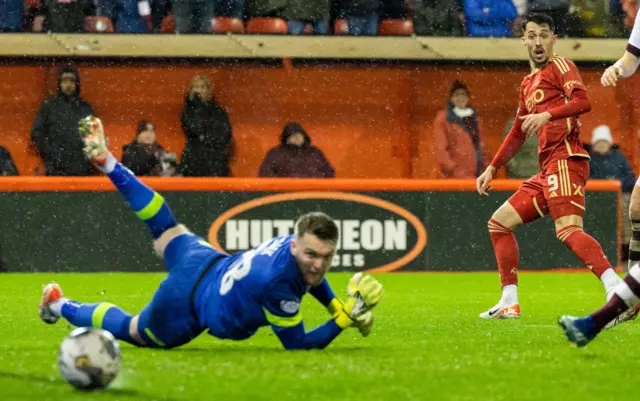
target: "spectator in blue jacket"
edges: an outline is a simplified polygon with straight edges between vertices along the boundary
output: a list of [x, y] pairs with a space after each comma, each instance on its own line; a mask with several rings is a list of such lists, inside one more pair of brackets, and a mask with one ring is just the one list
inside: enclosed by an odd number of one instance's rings
[[464, 0], [464, 12], [466, 20], [468, 36], [487, 36], [498, 37], [513, 36], [512, 23], [517, 17], [517, 10], [512, 0]]
[[98, 3], [98, 10], [100, 14], [108, 17], [114, 22], [115, 28], [118, 33], [134, 34], [149, 33], [152, 29], [151, 19], [152, 15], [152, 2], [145, 0], [100, 0]]
[[23, 17], [23, 0], [2, 0], [0, 3], [0, 32], [18, 32], [22, 31]]
[[608, 126], [602, 125], [595, 128], [592, 134], [591, 146], [589, 152], [591, 157], [590, 168], [590, 178], [597, 179], [617, 180], [621, 182], [622, 190], [621, 204], [623, 212], [622, 225], [621, 252], [624, 262], [629, 252], [629, 241], [632, 236], [631, 222], [626, 211], [628, 211], [630, 206], [631, 193], [635, 184], [635, 176], [626, 158], [617, 148], [613, 143], [611, 132]]
[[590, 179], [599, 179], [620, 180], [622, 187], [622, 192], [626, 193], [630, 193], [633, 189], [635, 182], [635, 175], [626, 158], [613, 144], [612, 136], [609, 127], [604, 124], [595, 128], [592, 134], [591, 149], [589, 153], [591, 157], [590, 168]]

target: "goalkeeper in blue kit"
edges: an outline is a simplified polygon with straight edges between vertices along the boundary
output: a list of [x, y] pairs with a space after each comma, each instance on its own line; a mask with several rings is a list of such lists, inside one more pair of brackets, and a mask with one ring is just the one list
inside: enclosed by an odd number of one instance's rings
[[[99, 169], [107, 175], [141, 220], [147, 224], [153, 236], [155, 252], [163, 258], [168, 274], [156, 291], [151, 301], [138, 315], [132, 316], [113, 304], [105, 303], [84, 304], [65, 298], [59, 285], [55, 282], [44, 287], [39, 316], [44, 322], [52, 324], [62, 317], [75, 326], [100, 328], [110, 332], [118, 339], [140, 347], [172, 348], [188, 343], [204, 331], [220, 339], [242, 340], [251, 337], [260, 327], [270, 326], [286, 349], [321, 349], [326, 347], [347, 327], [357, 327], [364, 337], [370, 333], [373, 322], [372, 308], [383, 298], [383, 286], [369, 275], [355, 274], [348, 283], [346, 301], [338, 300], [325, 278], [336, 250], [339, 230], [332, 219], [324, 213], [308, 213], [297, 219], [294, 235], [273, 238], [252, 250], [232, 255], [222, 253], [178, 223], [162, 197], [142, 183], [107, 150], [102, 124], [97, 117], [88, 117], [80, 121], [80, 132], [85, 144], [84, 153]], [[326, 323], [310, 331], [305, 331], [300, 306], [302, 297], [308, 292], [326, 307], [332, 317]]]

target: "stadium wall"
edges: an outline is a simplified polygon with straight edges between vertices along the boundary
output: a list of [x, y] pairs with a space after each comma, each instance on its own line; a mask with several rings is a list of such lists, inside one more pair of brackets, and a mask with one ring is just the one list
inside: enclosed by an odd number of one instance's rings
[[[255, 177], [266, 152], [277, 143], [283, 126], [287, 121], [298, 121], [308, 130], [315, 144], [323, 150], [341, 178], [438, 178], [439, 172], [435, 156], [432, 124], [437, 112], [444, 108], [452, 81], [460, 78], [469, 84], [473, 106], [478, 109], [482, 132], [492, 154], [497, 151], [507, 122], [515, 115], [519, 84], [528, 71], [526, 64], [423, 64], [405, 65], [377, 62], [364, 64], [331, 62], [300, 64], [290, 66], [250, 63], [235, 64], [188, 62], [128, 62], [98, 59], [90, 61], [77, 60], [81, 76], [83, 97], [91, 103], [104, 121], [111, 145], [117, 157], [121, 156], [122, 146], [133, 139], [137, 120], [150, 119], [156, 124], [161, 144], [179, 156], [184, 146], [184, 136], [180, 127], [180, 114], [184, 101], [184, 94], [193, 75], [204, 74], [210, 78], [216, 96], [229, 112], [233, 127], [235, 143], [232, 170], [235, 177]], [[13, 62], [0, 66], [0, 144], [10, 150], [22, 175], [35, 175], [41, 160], [30, 146], [30, 131], [38, 106], [47, 95], [55, 92], [57, 70], [62, 62]], [[640, 106], [640, 75], [615, 89], [603, 88], [599, 83], [602, 67], [585, 65], [580, 67], [593, 102], [593, 110], [582, 118], [582, 139], [588, 143], [593, 128], [601, 124], [610, 125], [617, 142], [635, 166], [637, 117]]]
[[[273, 236], [291, 233], [296, 216], [309, 211], [324, 211], [340, 222], [341, 240], [334, 264], [335, 271], [369, 270], [375, 272], [408, 271], [456, 271], [495, 270], [495, 262], [486, 225], [492, 213], [520, 185], [519, 181], [499, 180], [493, 181], [491, 197], [481, 197], [476, 193], [474, 180], [410, 180], [206, 179], [172, 179], [153, 178], [143, 180], [163, 195], [179, 220], [216, 247], [231, 253], [252, 247]], [[19, 272], [163, 271], [161, 261], [153, 254], [150, 235], [109, 181], [105, 178], [5, 178], [0, 178], [0, 253], [5, 270]], [[586, 230], [601, 242], [609, 261], [618, 262], [620, 186], [618, 182], [593, 180], [587, 186], [587, 203]], [[556, 239], [552, 221], [547, 217], [517, 230], [523, 270], [542, 270], [580, 266], [580, 261]]]

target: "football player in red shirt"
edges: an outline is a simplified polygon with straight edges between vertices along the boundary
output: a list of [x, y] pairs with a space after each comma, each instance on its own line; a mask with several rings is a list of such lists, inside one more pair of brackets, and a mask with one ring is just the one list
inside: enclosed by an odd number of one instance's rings
[[476, 182], [477, 190], [481, 195], [488, 195], [489, 184], [498, 170], [517, 153], [528, 135], [538, 135], [539, 141], [538, 153], [541, 172], [526, 181], [492, 216], [488, 223], [488, 227], [498, 264], [503, 293], [497, 305], [480, 314], [480, 318], [520, 318], [520, 308], [517, 295], [519, 252], [513, 230], [521, 224], [531, 222], [549, 213], [554, 221], [557, 236], [603, 282], [607, 296], [611, 296], [613, 287], [621, 281], [606, 258], [599, 243], [592, 237], [583, 231], [583, 218], [585, 211], [584, 188], [589, 176], [589, 156], [580, 142], [578, 116], [589, 111], [591, 106], [586, 88], [574, 63], [565, 58], [554, 55], [553, 48], [557, 38], [552, 18], [544, 14], [529, 14], [523, 20], [523, 42], [528, 51], [532, 72], [524, 78], [520, 88], [518, 112], [513, 126], [491, 163]]
[[[629, 261], [629, 272], [621, 283], [614, 288], [614, 294], [603, 307], [586, 317], [563, 316], [558, 320], [570, 342], [580, 347], [588, 344], [603, 329], [615, 324], [636, 318], [640, 310], [640, 177], [632, 191], [629, 217], [632, 222], [632, 238], [630, 242]], [[634, 74], [640, 64], [640, 14], [636, 16], [635, 23], [623, 56], [613, 65], [606, 69], [601, 79], [602, 86], [615, 86], [620, 78], [627, 78]]]

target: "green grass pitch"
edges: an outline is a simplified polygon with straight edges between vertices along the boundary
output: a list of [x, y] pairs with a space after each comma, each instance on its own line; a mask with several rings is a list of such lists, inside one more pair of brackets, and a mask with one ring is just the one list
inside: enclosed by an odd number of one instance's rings
[[[86, 393], [76, 391], [59, 376], [56, 361], [57, 347], [72, 328], [63, 320], [52, 326], [42, 324], [36, 312], [42, 284], [53, 279], [60, 283], [69, 298], [87, 302], [110, 301], [133, 313], [146, 305], [163, 274], [0, 274], [0, 400], [51, 400], [55, 401], [90, 400], [221, 400], [368, 400], [466, 400], [470, 401], [638, 400], [640, 322], [631, 322], [606, 332], [584, 349], [571, 348], [555, 321], [560, 314], [585, 314], [599, 306], [604, 300], [602, 285], [591, 274], [521, 274], [520, 301], [524, 318], [516, 321], [484, 321], [477, 314], [493, 305], [500, 295], [497, 273], [468, 273], [464, 274], [390, 274], [376, 276], [386, 287], [387, 296], [376, 310], [376, 320], [373, 335], [363, 340], [354, 329], [344, 333], [324, 351], [285, 352], [269, 328], [263, 328], [255, 337], [243, 342], [219, 341], [205, 334], [187, 346], [170, 351], [141, 349], [122, 344], [123, 367], [113, 386], [105, 391]], [[328, 317], [324, 309], [309, 296], [302, 307], [307, 327], [316, 326]], [[336, 273], [328, 276], [334, 288], [342, 297], [349, 275]]]

